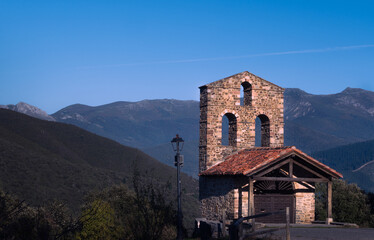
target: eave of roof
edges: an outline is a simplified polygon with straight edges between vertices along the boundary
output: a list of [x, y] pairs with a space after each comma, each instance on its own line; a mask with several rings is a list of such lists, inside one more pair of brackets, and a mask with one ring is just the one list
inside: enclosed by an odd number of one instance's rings
[[323, 171], [329, 175], [336, 178], [343, 178], [342, 174], [313, 158], [292, 146], [293, 147], [265, 148], [255, 148], [247, 149], [240, 151], [235, 154], [226, 157], [224, 161], [204, 171], [199, 174], [200, 176], [227, 175], [245, 175], [249, 176], [253, 175], [262, 170], [268, 166], [278, 161], [282, 161], [291, 155], [296, 155]]

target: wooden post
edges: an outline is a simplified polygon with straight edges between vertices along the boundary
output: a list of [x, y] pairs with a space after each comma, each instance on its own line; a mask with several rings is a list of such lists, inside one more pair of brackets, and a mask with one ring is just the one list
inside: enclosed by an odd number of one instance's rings
[[[254, 215], [254, 194], [253, 179], [249, 178], [249, 183], [248, 188], [249, 186], [248, 195], [248, 216]], [[253, 232], [255, 229], [255, 220], [253, 217], [252, 222], [252, 226]]]
[[326, 224], [330, 224], [333, 221], [332, 216], [332, 181], [328, 181], [327, 184], [328, 199], [327, 200], [327, 215]]
[[289, 177], [292, 178], [293, 176], [293, 161], [292, 159], [289, 163]]
[[286, 240], [290, 240], [290, 214], [289, 207], [286, 207]]
[[239, 225], [238, 234], [238, 238], [239, 240], [243, 240], [244, 234], [243, 223], [240, 223]]
[[243, 203], [242, 196], [243, 198], [242, 193], [243, 195], [242, 190], [242, 189], [240, 186], [238, 189], [238, 218], [244, 217], [243, 216]]
[[226, 237], [226, 210], [224, 207], [222, 210], [222, 237]]
[[248, 216], [250, 216], [254, 214], [254, 201], [253, 184], [253, 179], [250, 178], [249, 181], [249, 183], [248, 187], [249, 185], [248, 200]]

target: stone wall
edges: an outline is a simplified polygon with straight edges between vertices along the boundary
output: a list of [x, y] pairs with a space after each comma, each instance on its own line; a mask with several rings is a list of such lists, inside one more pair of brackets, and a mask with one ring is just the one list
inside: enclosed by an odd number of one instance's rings
[[199, 181], [200, 193], [201, 211], [202, 217], [212, 220], [222, 220], [223, 215], [227, 219], [233, 219], [238, 217], [238, 199], [239, 195], [238, 192], [238, 188], [243, 185], [246, 178], [227, 176], [213, 176], [205, 177], [201, 176]]
[[234, 214], [235, 218], [243, 217], [248, 216], [248, 187], [246, 190], [242, 188], [239, 188], [235, 191], [234, 196], [235, 196], [234, 201]]
[[295, 208], [296, 216], [295, 223], [310, 223], [315, 220], [315, 194], [313, 189], [309, 189], [305, 186], [301, 184], [296, 182], [294, 186], [295, 187], [296, 195], [295, 193], [296, 200], [296, 204]]
[[[284, 89], [254, 75], [248, 72], [244, 72], [200, 87], [200, 127], [199, 160], [199, 168], [200, 172], [209, 168], [222, 161], [224, 157], [242, 149], [255, 147], [255, 121], [257, 116], [266, 116], [269, 120], [269, 128], [267, 132], [269, 136], [268, 143], [268, 147], [276, 147], [283, 146], [284, 142], [283, 100], [283, 95]], [[230, 129], [235, 129], [235, 137], [230, 139], [230, 145], [226, 146], [222, 145], [222, 119], [225, 114], [229, 114], [236, 120], [234, 128], [230, 124]], [[251, 101], [246, 99], [247, 105], [240, 106], [240, 91], [243, 83], [250, 84], [251, 93], [246, 97], [251, 97]]]
[[315, 220], [315, 194], [311, 192], [307, 193], [296, 193], [296, 223], [310, 223]]

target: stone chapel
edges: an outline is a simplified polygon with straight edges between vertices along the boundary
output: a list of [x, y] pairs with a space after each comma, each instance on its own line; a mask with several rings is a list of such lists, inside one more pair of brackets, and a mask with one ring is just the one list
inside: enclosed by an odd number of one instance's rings
[[[246, 71], [205, 85], [200, 87], [200, 129], [199, 152], [199, 176], [201, 211], [202, 217], [212, 220], [232, 219], [264, 212], [271, 212], [290, 207], [291, 223], [311, 223], [315, 216], [315, 183], [322, 182], [326, 183], [328, 187], [327, 214], [327, 223], [332, 222], [332, 179], [337, 178], [343, 178], [341, 174], [304, 153], [293, 146], [284, 146], [284, 107], [283, 97], [284, 89]], [[228, 120], [228, 145], [222, 145], [222, 120], [225, 115]], [[256, 117], [261, 120], [261, 147], [255, 147]], [[272, 215], [258, 220], [259, 222], [272, 223], [284, 222], [284, 217], [277, 215]], [[243, 100], [241, 105], [240, 94], [241, 88], [243, 92]]]

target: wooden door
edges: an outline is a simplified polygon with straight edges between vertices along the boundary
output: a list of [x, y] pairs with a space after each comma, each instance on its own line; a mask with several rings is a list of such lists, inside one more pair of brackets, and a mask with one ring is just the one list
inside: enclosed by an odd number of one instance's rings
[[[267, 194], [261, 195], [254, 195], [254, 202], [255, 214], [263, 213], [268, 212], [273, 212], [283, 210], [287, 207], [291, 208], [290, 209], [290, 222], [293, 223], [295, 222], [295, 195]], [[271, 223], [285, 223], [286, 219], [285, 214], [277, 214], [275, 215], [271, 215], [266, 217], [256, 218], [256, 222]]]

